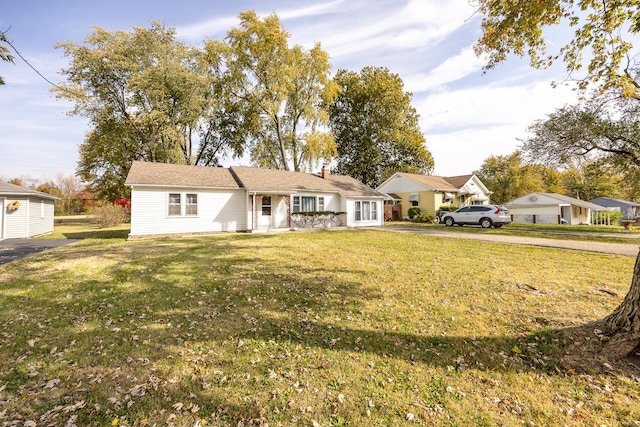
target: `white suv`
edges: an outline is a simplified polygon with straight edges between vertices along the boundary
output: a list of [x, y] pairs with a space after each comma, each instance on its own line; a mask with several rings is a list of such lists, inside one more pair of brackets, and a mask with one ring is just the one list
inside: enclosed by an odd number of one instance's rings
[[499, 228], [511, 222], [511, 218], [508, 210], [505, 206], [491, 205], [474, 205], [462, 207], [453, 212], [448, 213], [443, 216], [442, 221], [446, 226], [452, 226], [456, 224], [461, 226], [467, 224], [479, 225], [483, 228], [490, 228], [493, 226]]

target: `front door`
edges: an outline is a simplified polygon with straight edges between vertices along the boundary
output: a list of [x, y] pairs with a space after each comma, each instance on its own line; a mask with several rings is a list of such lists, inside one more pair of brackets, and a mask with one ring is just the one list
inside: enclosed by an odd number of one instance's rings
[[258, 224], [259, 228], [269, 228], [272, 223], [272, 200], [271, 196], [262, 196], [261, 206], [259, 213], [259, 222]]

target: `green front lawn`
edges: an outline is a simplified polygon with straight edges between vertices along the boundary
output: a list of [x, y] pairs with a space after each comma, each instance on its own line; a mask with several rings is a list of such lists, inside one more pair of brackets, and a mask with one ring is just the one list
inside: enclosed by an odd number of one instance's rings
[[[0, 424], [35, 425], [192, 425], [377, 426], [418, 425], [468, 426], [473, 425], [632, 425], [640, 421], [640, 386], [634, 373], [618, 365], [599, 371], [595, 362], [572, 352], [598, 342], [594, 331], [577, 327], [612, 312], [627, 292], [635, 259], [628, 257], [366, 230], [223, 235], [127, 241], [125, 227], [100, 234], [86, 229], [86, 240], [0, 266]], [[81, 238], [80, 228], [55, 232]]]

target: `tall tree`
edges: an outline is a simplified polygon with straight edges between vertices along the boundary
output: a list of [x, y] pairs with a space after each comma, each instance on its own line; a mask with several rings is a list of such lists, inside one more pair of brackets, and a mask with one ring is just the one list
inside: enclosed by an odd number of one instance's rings
[[226, 128], [246, 137], [250, 146], [252, 160], [258, 165], [271, 168], [300, 171], [322, 160], [330, 160], [335, 152], [334, 141], [325, 128], [328, 118], [324, 107], [335, 97], [335, 88], [330, 78], [330, 64], [328, 55], [318, 43], [308, 51], [297, 45], [289, 47], [288, 43], [289, 35], [281, 24], [277, 15], [273, 14], [261, 20], [253, 10], [239, 14], [240, 24], [229, 31], [225, 41], [210, 41], [205, 44], [206, 56], [213, 73], [222, 79], [221, 94], [225, 106], [223, 124]]
[[334, 79], [340, 89], [339, 95], [329, 108], [331, 127], [337, 144], [336, 171], [354, 177], [371, 186], [376, 187], [395, 172], [430, 173], [435, 165], [432, 156], [426, 147], [424, 136], [419, 127], [417, 112], [411, 104], [412, 94], [404, 91], [404, 85], [401, 78], [387, 69], [379, 67], [366, 67], [359, 73], [347, 70], [339, 70]]
[[72, 113], [88, 117], [92, 127], [80, 149], [80, 159], [77, 172], [84, 181], [88, 182], [101, 198], [112, 199], [124, 196], [124, 181], [132, 160], [193, 164], [216, 164], [218, 151], [209, 149], [211, 144], [219, 142], [202, 138], [199, 144], [194, 139], [199, 132], [205, 136], [207, 122], [202, 120], [205, 112], [216, 108], [216, 98], [210, 95], [211, 77], [201, 65], [201, 52], [175, 40], [175, 30], [154, 22], [149, 29], [135, 28], [130, 32], [120, 31], [108, 32], [96, 26], [83, 45], [67, 42], [57, 44], [71, 60], [69, 68], [62, 70], [68, 81], [53, 90], [58, 97], [68, 99], [76, 103]]
[[597, 197], [626, 198], [627, 190], [625, 183], [625, 177], [606, 162], [589, 162], [585, 164], [578, 164], [569, 168], [562, 173], [562, 184], [565, 190], [565, 194], [583, 200], [590, 200]]
[[[6, 33], [0, 31], [0, 60], [13, 63], [15, 61], [14, 60], [13, 56], [9, 53], [9, 49], [1, 43], [8, 43], [8, 41], [6, 37]], [[5, 83], [4, 79], [0, 75], [0, 85], [4, 85]]]
[[534, 122], [528, 129], [531, 135], [525, 142], [523, 146], [529, 157], [550, 165], [559, 166], [586, 158], [594, 160], [604, 160], [623, 169], [640, 168], [640, 106], [637, 100], [614, 96], [618, 92], [612, 90], [610, 96], [594, 96], [579, 104], [564, 107], [549, 115], [545, 119]]
[[66, 175], [62, 173], [57, 173], [54, 180], [54, 184], [60, 193], [61, 200], [60, 201], [60, 211], [66, 214], [74, 213], [72, 208], [77, 205], [77, 201], [80, 197], [86, 185], [75, 175]]
[[[628, 41], [640, 32], [640, 8], [636, 0], [547, 0], [533, 1], [475, 0], [480, 13], [485, 15], [482, 25], [483, 33], [475, 47], [478, 54], [489, 54], [488, 69], [503, 61], [512, 53], [522, 56], [529, 55], [533, 67], [546, 67], [557, 59], [563, 60], [569, 73], [584, 72], [580, 79], [582, 88], [586, 89], [590, 83], [598, 85], [601, 93], [611, 90], [619, 92], [626, 99], [640, 99], [640, 85], [634, 73], [634, 60], [633, 44]], [[628, 294], [618, 308], [598, 325], [608, 337], [606, 350], [611, 357], [626, 357], [640, 345], [640, 256], [639, 252]], [[547, 44], [544, 37], [544, 28], [566, 22], [576, 28], [574, 37], [558, 51], [558, 56], [547, 54]], [[586, 48], [591, 50], [584, 55]]]

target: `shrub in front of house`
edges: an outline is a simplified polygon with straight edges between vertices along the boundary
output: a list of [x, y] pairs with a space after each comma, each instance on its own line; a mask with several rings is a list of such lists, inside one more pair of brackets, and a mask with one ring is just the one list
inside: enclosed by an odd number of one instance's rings
[[413, 220], [415, 216], [420, 214], [421, 213], [421, 209], [417, 207], [412, 207], [408, 209], [408, 216], [410, 220]]
[[109, 228], [129, 221], [129, 215], [126, 206], [114, 204], [103, 204], [103, 205], [95, 207], [92, 212], [95, 221], [99, 226], [101, 228]]
[[417, 214], [413, 217], [412, 222], [419, 223], [433, 223], [435, 218], [431, 215], [425, 212]]
[[452, 212], [458, 209], [460, 207], [458, 206], [441, 206], [439, 209], [439, 211], [448, 212]]

